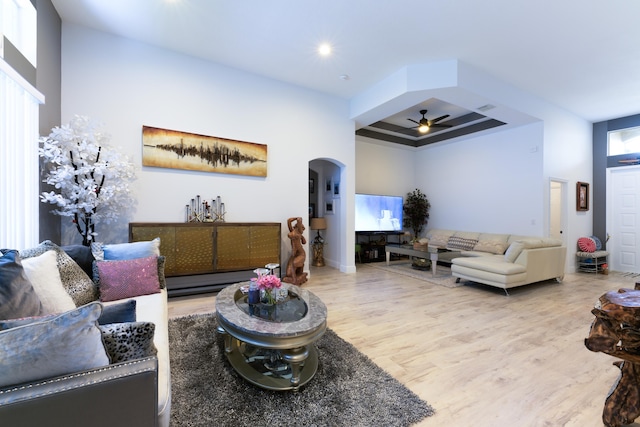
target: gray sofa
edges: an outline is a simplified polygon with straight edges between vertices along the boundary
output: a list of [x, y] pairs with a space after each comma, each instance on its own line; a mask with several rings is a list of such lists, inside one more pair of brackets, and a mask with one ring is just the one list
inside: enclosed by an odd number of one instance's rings
[[[164, 288], [152, 294], [127, 297], [126, 301], [134, 300], [136, 322], [154, 324], [153, 338], [154, 354], [144, 357], [113, 363], [104, 365], [11, 385], [0, 388], [0, 424], [10, 426], [114, 426], [119, 425], [168, 427], [171, 402], [168, 331], [167, 292]], [[77, 287], [79, 281], [86, 284], [89, 279], [87, 273], [92, 273], [91, 262], [93, 258], [84, 254], [82, 261], [70, 250], [66, 252], [50, 242], [44, 242], [36, 249], [23, 251], [26, 255], [22, 263], [27, 265], [30, 255], [35, 259], [48, 250], [56, 250], [59, 270], [63, 285], [79, 308], [99, 305], [106, 312], [108, 307], [122, 305], [123, 300], [114, 300], [98, 304], [84, 291]], [[3, 347], [0, 341], [0, 369], [3, 359]], [[160, 276], [162, 264], [158, 261], [158, 272]], [[62, 315], [48, 315], [54, 320]]]
[[[500, 288], [508, 294], [507, 289], [550, 279], [563, 280], [566, 260], [566, 248], [560, 240], [544, 237], [527, 236], [434, 229], [428, 232], [429, 246], [441, 247], [450, 250], [449, 258], [451, 263], [451, 270], [454, 277]], [[444, 253], [439, 258], [446, 259], [448, 254]]]

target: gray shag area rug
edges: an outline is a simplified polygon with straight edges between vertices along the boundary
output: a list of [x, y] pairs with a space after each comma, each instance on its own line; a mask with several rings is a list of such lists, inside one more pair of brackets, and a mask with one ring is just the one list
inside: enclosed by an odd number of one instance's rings
[[456, 277], [452, 276], [450, 267], [438, 264], [436, 271], [436, 277], [433, 277], [431, 269], [425, 270], [416, 269], [411, 266], [411, 262], [407, 260], [399, 260], [397, 261], [392, 261], [388, 267], [385, 263], [370, 263], [369, 265], [374, 268], [391, 272], [428, 282], [449, 288], [459, 287], [464, 285], [464, 281], [456, 282]]
[[316, 343], [319, 355], [319, 366], [315, 377], [297, 392], [264, 390], [247, 382], [234, 371], [227, 361], [224, 353], [222, 339], [216, 332], [217, 323], [215, 313], [174, 318], [169, 321], [169, 332], [172, 398], [171, 427], [205, 426], [408, 426], [434, 414], [433, 408], [375, 364], [371, 360], [329, 329]]

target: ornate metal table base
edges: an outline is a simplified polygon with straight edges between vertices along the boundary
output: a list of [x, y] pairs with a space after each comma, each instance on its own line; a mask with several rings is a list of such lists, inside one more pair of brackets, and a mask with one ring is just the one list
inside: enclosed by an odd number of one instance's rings
[[305, 346], [292, 349], [277, 350], [254, 346], [243, 342], [231, 336], [222, 328], [218, 326], [218, 333], [224, 335], [225, 351], [228, 360], [236, 372], [248, 381], [260, 387], [272, 390], [296, 390], [311, 380], [317, 371], [318, 363], [317, 351], [314, 345]]
[[282, 285], [287, 291], [287, 296], [283, 302], [272, 306], [262, 304], [250, 305], [241, 288], [242, 284], [231, 285], [220, 292], [216, 298], [216, 306], [218, 325], [217, 332], [224, 337], [225, 352], [228, 360], [236, 372], [246, 380], [258, 386], [272, 390], [297, 390], [312, 379], [318, 369], [318, 354], [314, 343], [325, 333], [327, 313], [326, 307], [319, 298], [307, 290], [286, 283]]

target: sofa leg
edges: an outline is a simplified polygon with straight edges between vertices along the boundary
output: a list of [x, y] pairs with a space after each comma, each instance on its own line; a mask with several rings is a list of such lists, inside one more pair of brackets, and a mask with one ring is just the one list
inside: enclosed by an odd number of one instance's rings
[[504, 288], [504, 291], [506, 296], [510, 296], [506, 288]]
[[459, 283], [460, 281], [460, 277], [458, 277], [457, 276], [456, 281], [455, 283]]

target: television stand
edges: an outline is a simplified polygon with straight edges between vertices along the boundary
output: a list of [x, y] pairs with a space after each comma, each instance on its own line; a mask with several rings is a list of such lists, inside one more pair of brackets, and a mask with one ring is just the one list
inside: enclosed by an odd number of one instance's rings
[[386, 261], [385, 249], [386, 243], [395, 243], [400, 245], [402, 242], [403, 231], [372, 231], [370, 232], [356, 232], [356, 244], [361, 245], [361, 262], [365, 263], [372, 262], [382, 262]]

